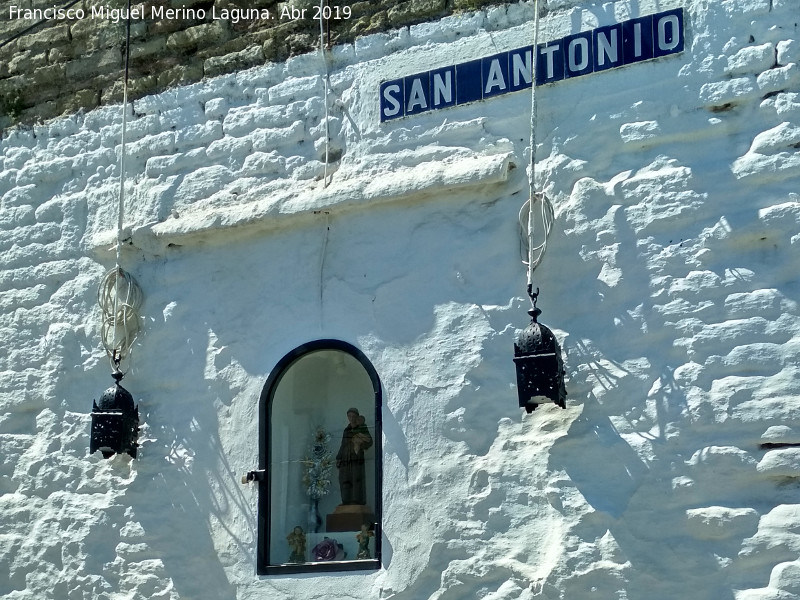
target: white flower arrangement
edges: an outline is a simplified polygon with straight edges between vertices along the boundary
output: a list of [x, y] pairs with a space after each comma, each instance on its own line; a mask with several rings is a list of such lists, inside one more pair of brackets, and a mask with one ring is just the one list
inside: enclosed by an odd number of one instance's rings
[[328, 445], [331, 437], [322, 426], [316, 426], [309, 449], [309, 453], [302, 461], [305, 467], [303, 478], [303, 483], [306, 488], [306, 493], [311, 499], [318, 500], [328, 494], [331, 483], [330, 474], [334, 463]]

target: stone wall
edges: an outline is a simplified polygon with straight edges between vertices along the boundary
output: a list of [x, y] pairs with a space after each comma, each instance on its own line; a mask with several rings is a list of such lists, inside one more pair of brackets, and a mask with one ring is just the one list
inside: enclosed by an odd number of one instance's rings
[[[220, 0], [152, 1], [132, 4], [130, 96], [136, 98], [207, 77], [274, 62], [319, 48], [320, 24], [315, 18], [320, 2], [297, 0], [293, 2]], [[124, 75], [125, 20], [110, 11], [125, 9], [125, 0], [83, 0], [71, 8], [83, 11], [83, 18], [50, 19], [23, 33], [42, 19], [27, 19], [24, 12], [9, 12], [54, 7], [54, 2], [3, 0], [0, 4], [0, 68], [0, 128], [16, 122], [29, 122], [121, 101]], [[496, 0], [349, 0], [331, 4], [330, 18], [325, 21], [325, 42], [329, 45], [351, 42], [357, 37], [500, 3]], [[258, 9], [259, 15], [237, 13], [244, 9]]]
[[[143, 425], [138, 459], [89, 455], [90, 406], [112, 382], [101, 344], [96, 288], [115, 258], [121, 125], [119, 105], [10, 129], [0, 142], [0, 594], [11, 600], [347, 599], [628, 600], [796, 600], [800, 595], [800, 409], [800, 285], [800, 76], [796, 0], [641, 1], [640, 14], [685, 7], [687, 43], [684, 53], [538, 87], [537, 180], [555, 205], [555, 227], [536, 277], [542, 318], [561, 340], [567, 371], [567, 410], [547, 404], [528, 416], [517, 407], [512, 351], [516, 333], [528, 323], [518, 218], [528, 190], [530, 90], [380, 124], [379, 82], [523, 47], [531, 42], [532, 6], [519, 3], [364, 37], [334, 48], [328, 116], [323, 101], [325, 65], [317, 54], [305, 54], [136, 99], [128, 125], [127, 197], [122, 262], [143, 288], [142, 330], [124, 383], [139, 404]], [[289, 576], [257, 576], [258, 490], [239, 481], [258, 461], [260, 392], [277, 361], [302, 343], [329, 337], [360, 347], [379, 373], [383, 387], [383, 566], [379, 571]], [[553, 11], [542, 22], [546, 40], [625, 20], [632, 3], [614, 2]]]

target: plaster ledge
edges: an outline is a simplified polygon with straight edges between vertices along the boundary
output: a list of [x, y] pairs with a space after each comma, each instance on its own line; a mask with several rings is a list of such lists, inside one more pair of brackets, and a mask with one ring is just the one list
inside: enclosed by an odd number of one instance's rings
[[[160, 253], [169, 246], [209, 242], [235, 228], [240, 232], [252, 232], [293, 225], [326, 211], [339, 213], [387, 203], [430, 200], [471, 186], [496, 184], [506, 182], [513, 166], [513, 152], [499, 154], [463, 156], [443, 161], [430, 161], [384, 173], [378, 177], [373, 174], [337, 172], [333, 182], [326, 188], [320, 182], [301, 190], [296, 190], [304, 183], [292, 182], [285, 190], [260, 194], [257, 189], [246, 199], [233, 205], [203, 209], [188, 207], [182, 210], [179, 217], [129, 228], [126, 232], [130, 245], [149, 253]], [[93, 246], [97, 249], [106, 249], [115, 243], [116, 231], [107, 231], [95, 237]]]

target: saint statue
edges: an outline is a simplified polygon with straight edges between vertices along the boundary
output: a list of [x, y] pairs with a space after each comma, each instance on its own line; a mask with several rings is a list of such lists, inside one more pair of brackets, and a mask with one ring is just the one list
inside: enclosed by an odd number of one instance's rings
[[365, 419], [356, 408], [350, 408], [347, 412], [348, 424], [343, 433], [340, 448], [336, 457], [336, 465], [339, 472], [339, 481], [342, 504], [367, 505], [365, 478], [365, 464], [364, 451], [373, 445], [373, 440], [365, 423]]

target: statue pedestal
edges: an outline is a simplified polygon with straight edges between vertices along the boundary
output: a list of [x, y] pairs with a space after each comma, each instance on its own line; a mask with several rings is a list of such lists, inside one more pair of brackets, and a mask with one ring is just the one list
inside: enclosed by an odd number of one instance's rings
[[335, 508], [333, 513], [327, 515], [326, 520], [326, 531], [331, 532], [351, 531], [354, 532], [360, 531], [361, 525], [366, 524], [371, 528], [375, 521], [375, 517], [374, 513], [370, 507], [366, 505], [340, 505]]

